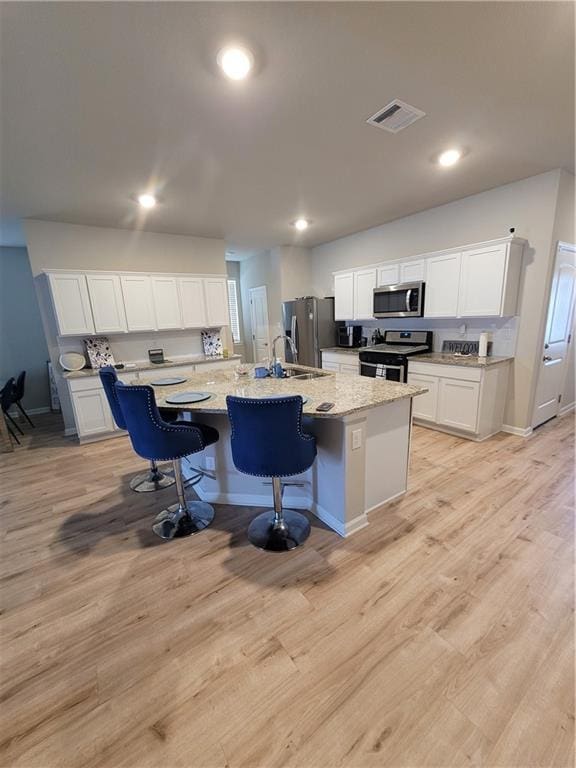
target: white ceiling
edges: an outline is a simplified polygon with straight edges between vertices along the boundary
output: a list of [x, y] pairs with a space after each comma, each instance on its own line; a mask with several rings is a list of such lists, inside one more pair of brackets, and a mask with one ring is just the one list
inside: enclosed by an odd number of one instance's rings
[[[1, 8], [2, 214], [9, 223], [28, 217], [107, 226], [142, 226], [155, 231], [223, 237], [240, 252], [294, 242], [311, 245], [553, 168], [574, 168], [574, 6], [571, 2], [429, 3], [102, 3], [4, 3]], [[241, 41], [254, 51], [258, 69], [250, 80], [234, 84], [216, 72], [215, 53], [228, 41]], [[367, 125], [364, 121], [394, 97], [424, 109], [428, 116], [396, 136]], [[163, 203], [142, 219], [130, 197], [151, 183], [158, 188]], [[468, 153], [458, 167], [443, 171], [432, 162], [437, 152], [451, 145], [462, 145]], [[288, 223], [300, 214], [314, 222], [306, 234], [297, 236]]]

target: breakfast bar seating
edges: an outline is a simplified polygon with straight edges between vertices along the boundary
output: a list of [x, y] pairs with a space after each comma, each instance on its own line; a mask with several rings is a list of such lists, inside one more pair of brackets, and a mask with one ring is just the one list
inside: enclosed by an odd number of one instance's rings
[[142, 457], [152, 461], [172, 460], [178, 498], [177, 503], [170, 505], [157, 515], [153, 528], [154, 533], [164, 539], [178, 538], [195, 534], [207, 527], [214, 519], [214, 508], [204, 501], [190, 501], [186, 497], [180, 459], [203, 450], [218, 441], [219, 437], [218, 431], [210, 426], [177, 422], [170, 423], [162, 419], [156, 405], [154, 391], [151, 386], [128, 386], [119, 381], [115, 385], [115, 389], [125, 422], [134, 450]]
[[251, 523], [248, 530], [248, 538], [253, 545], [261, 549], [272, 551], [285, 551], [294, 549], [303, 543], [310, 535], [310, 525], [304, 514], [291, 510], [284, 510], [282, 506], [282, 483], [281, 478], [300, 474], [311, 467], [316, 456], [316, 439], [302, 431], [302, 418], [303, 398], [298, 395], [288, 396], [259, 399], [228, 396], [226, 400], [231, 427], [231, 449], [235, 466], [241, 473], [272, 480], [274, 509], [260, 514]]

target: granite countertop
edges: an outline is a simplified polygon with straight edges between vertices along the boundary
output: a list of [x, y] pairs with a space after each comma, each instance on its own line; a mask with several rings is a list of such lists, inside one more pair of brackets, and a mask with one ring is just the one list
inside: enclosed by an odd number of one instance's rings
[[[242, 355], [236, 354], [229, 355], [226, 359], [222, 356], [208, 356], [200, 354], [172, 359], [168, 362], [158, 364], [152, 363], [149, 360], [137, 362], [129, 367], [125, 367], [117, 370], [119, 374], [176, 367], [186, 365], [200, 365], [206, 363], [217, 362], [229, 360], [236, 360], [240, 361]], [[85, 368], [79, 371], [62, 372], [63, 377], [68, 379], [73, 378], [79, 378], [98, 375], [98, 370], [91, 368]]]
[[443, 353], [438, 353], [432, 352], [430, 353], [424, 353], [410, 358], [410, 362], [419, 362], [468, 367], [477, 368], [484, 368], [512, 361], [514, 357], [504, 357], [490, 356], [481, 358], [473, 355], [465, 356]]
[[[261, 397], [299, 394], [310, 399], [304, 405], [304, 414], [318, 418], [337, 418], [425, 393], [428, 389], [418, 386], [390, 382], [380, 379], [320, 371], [324, 375], [316, 379], [302, 380], [293, 378], [277, 379], [272, 378], [256, 379], [252, 375], [245, 380], [237, 381], [234, 371], [222, 371], [195, 373], [182, 384], [168, 387], [154, 387], [158, 406], [201, 413], [227, 414], [226, 395], [257, 398]], [[165, 398], [174, 392], [201, 391], [213, 394], [210, 399], [197, 404], [173, 405], [165, 403]], [[335, 406], [330, 412], [318, 413], [315, 409], [321, 402], [334, 402]], [[139, 377], [133, 384], [147, 383], [146, 377]], [[304, 366], [294, 366], [306, 371], [319, 371]]]
[[344, 354], [354, 355], [357, 356], [362, 349], [365, 349], [365, 347], [356, 348], [344, 347], [330, 347], [321, 349], [321, 352]]

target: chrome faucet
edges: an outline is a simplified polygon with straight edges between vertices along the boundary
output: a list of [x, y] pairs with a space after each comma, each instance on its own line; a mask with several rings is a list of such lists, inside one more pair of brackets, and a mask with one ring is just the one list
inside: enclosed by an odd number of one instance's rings
[[276, 364], [281, 363], [280, 359], [276, 354], [276, 343], [282, 339], [288, 342], [293, 356], [293, 363], [298, 363], [298, 353], [296, 345], [291, 337], [284, 335], [279, 335], [272, 341], [272, 359], [270, 367], [270, 376], [276, 376]]

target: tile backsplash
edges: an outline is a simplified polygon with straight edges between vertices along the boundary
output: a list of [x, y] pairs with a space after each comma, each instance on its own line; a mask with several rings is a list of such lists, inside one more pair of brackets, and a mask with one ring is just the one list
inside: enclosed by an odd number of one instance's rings
[[[421, 318], [362, 321], [363, 335], [367, 337], [369, 345], [373, 331], [378, 328], [382, 331], [389, 330], [433, 330], [433, 351], [441, 352], [443, 340], [478, 340], [481, 332], [488, 332], [493, 343], [492, 352], [493, 356], [514, 356], [516, 347], [517, 329], [517, 316], [506, 318], [481, 318], [441, 319]], [[346, 325], [356, 325], [360, 323], [350, 322]]]

